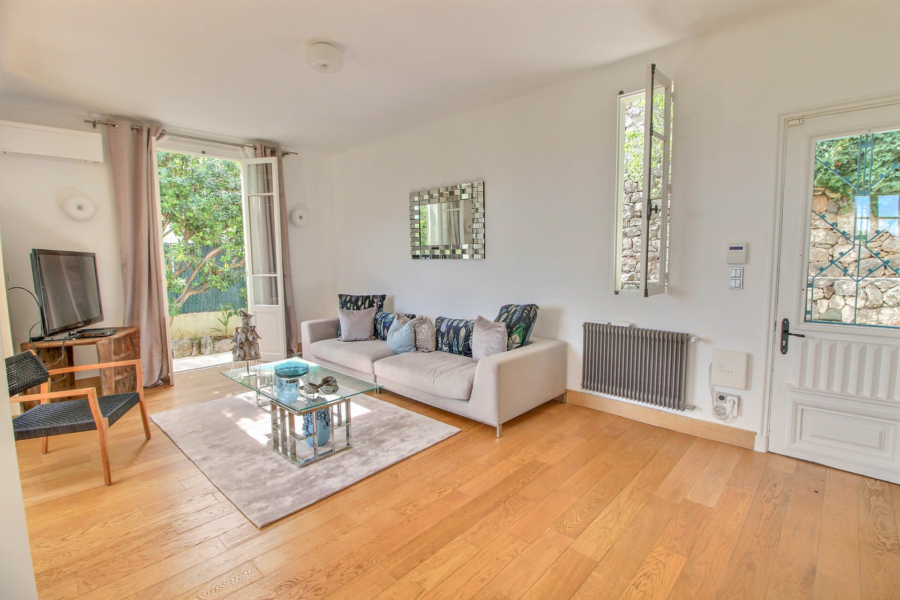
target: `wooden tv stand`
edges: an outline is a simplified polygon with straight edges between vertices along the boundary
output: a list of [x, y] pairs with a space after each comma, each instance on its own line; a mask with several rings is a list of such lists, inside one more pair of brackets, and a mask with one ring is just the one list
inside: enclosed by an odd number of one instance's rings
[[[38, 342], [22, 342], [21, 351], [35, 350], [48, 369], [74, 366], [74, 346], [96, 346], [99, 363], [110, 362], [140, 358], [140, 344], [139, 327], [121, 327], [116, 329], [116, 333], [112, 336], [58, 340], [45, 340]], [[135, 391], [135, 382], [134, 369], [127, 367], [101, 370], [99, 395], [102, 396]], [[55, 377], [51, 387], [51, 391], [75, 389], [74, 373]]]

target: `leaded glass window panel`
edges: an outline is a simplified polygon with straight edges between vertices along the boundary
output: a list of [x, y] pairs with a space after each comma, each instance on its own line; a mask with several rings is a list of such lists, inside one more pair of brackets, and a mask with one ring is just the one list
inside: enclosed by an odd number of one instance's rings
[[900, 328], [900, 197], [900, 131], [887, 131], [816, 141], [807, 289], [806, 321], [840, 324]]

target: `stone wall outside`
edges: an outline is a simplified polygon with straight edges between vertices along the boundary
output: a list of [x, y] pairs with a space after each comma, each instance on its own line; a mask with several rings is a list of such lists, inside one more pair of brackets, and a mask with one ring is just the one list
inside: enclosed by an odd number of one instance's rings
[[[812, 287], [808, 289], [807, 299], [812, 321], [819, 321], [888, 326], [900, 326], [900, 277], [884, 265], [875, 252], [895, 269], [900, 270], [900, 237], [884, 232], [868, 242], [868, 247], [852, 244], [828, 222], [834, 223], [853, 238], [855, 213], [847, 208], [847, 200], [836, 197], [826, 190], [820, 188], [815, 190], [813, 201], [812, 226], [810, 242], [809, 275]], [[873, 268], [871, 275], [860, 282], [858, 291], [856, 281], [828, 261], [837, 259], [837, 264], [855, 275], [859, 269], [860, 277]], [[822, 214], [828, 221], [822, 219], [817, 213]]]

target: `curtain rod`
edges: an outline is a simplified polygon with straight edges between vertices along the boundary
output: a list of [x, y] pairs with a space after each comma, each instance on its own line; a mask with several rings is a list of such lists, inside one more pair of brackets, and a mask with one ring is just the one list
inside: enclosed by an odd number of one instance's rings
[[[251, 144], [246, 144], [230, 142], [201, 137], [175, 133], [166, 132], [167, 136], [218, 144], [244, 148], [256, 148]], [[90, 123], [96, 129], [97, 125], [104, 125], [117, 128], [117, 124], [111, 121], [99, 120], [86, 120], [83, 122]], [[282, 151], [282, 156], [297, 155], [298, 152]], [[131, 125], [131, 130], [140, 130], [141, 126]], [[265, 146], [268, 148], [274, 148], [270, 146]]]

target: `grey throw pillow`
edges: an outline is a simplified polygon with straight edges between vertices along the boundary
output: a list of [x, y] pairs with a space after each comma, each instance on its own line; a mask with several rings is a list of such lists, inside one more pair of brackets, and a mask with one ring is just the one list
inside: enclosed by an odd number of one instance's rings
[[420, 352], [433, 352], [436, 348], [436, 332], [434, 324], [427, 316], [420, 316], [413, 320], [415, 331], [415, 340], [416, 350]]
[[377, 309], [376, 307], [360, 310], [355, 310], [339, 309], [339, 315], [341, 331], [341, 341], [346, 342], [370, 340], [375, 339], [375, 316]]
[[495, 322], [479, 316], [475, 321], [472, 343], [472, 356], [476, 361], [507, 350], [508, 337], [506, 324], [502, 322]]

